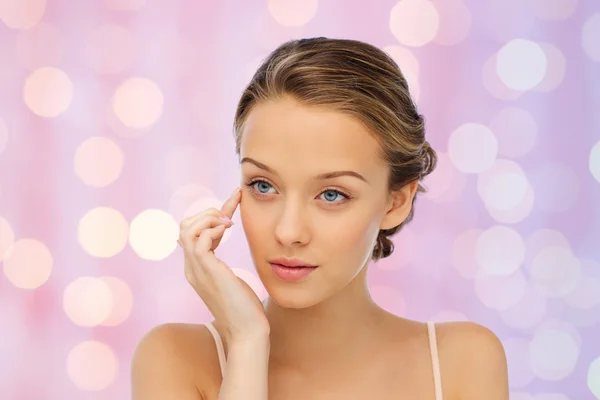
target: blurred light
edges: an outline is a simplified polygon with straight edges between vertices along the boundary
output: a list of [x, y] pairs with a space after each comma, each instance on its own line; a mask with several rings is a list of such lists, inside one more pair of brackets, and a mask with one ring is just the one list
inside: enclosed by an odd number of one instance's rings
[[598, 39], [600, 36], [600, 12], [596, 12], [588, 18], [583, 25], [581, 32], [581, 44], [588, 57], [594, 61], [600, 62], [600, 42]]
[[139, 129], [147, 128], [153, 125], [162, 115], [164, 102], [163, 95], [159, 87], [151, 80], [144, 78], [130, 78], [121, 84], [114, 94], [112, 105], [115, 114], [124, 125], [130, 128]]
[[478, 238], [476, 242], [476, 258], [483, 271], [490, 275], [510, 275], [519, 269], [524, 259], [525, 247], [523, 240], [517, 231], [504, 226], [494, 226], [484, 231]]
[[180, 145], [168, 150], [165, 160], [165, 181], [172, 187], [179, 187], [188, 184], [202, 184], [212, 181], [213, 173], [213, 163], [210, 155], [205, 152], [200, 148], [188, 145]]
[[524, 174], [520, 171], [516, 171], [512, 168], [500, 164], [502, 163], [495, 163], [493, 169], [493, 173], [488, 170], [478, 177], [478, 192], [488, 209], [495, 209], [504, 211], [513, 209], [523, 202], [530, 184]]
[[589, 161], [589, 169], [593, 177], [600, 183], [600, 141], [598, 141], [592, 148], [590, 152]]
[[428, 189], [424, 196], [430, 199], [436, 199], [442, 196], [451, 187], [455, 177], [458, 173], [447, 154], [441, 152], [437, 152], [437, 165], [434, 171], [426, 177], [423, 182], [424, 186]]
[[581, 269], [581, 276], [575, 289], [566, 295], [564, 298], [567, 304], [573, 308], [586, 309], [591, 309], [596, 306], [600, 305], [600, 263], [594, 260], [580, 259], [579, 261]]
[[536, 205], [542, 210], [548, 212], [563, 212], [572, 209], [576, 204], [579, 197], [580, 187], [578, 174], [575, 173], [571, 167], [565, 164], [553, 163], [538, 163], [538, 165], [530, 174], [530, 180], [537, 197]]
[[197, 184], [191, 183], [178, 187], [170, 198], [168, 211], [176, 221], [180, 221], [184, 219], [186, 214], [186, 210], [196, 201], [206, 197], [215, 198], [215, 195], [210, 188], [201, 184]]
[[260, 300], [263, 301], [268, 295], [268, 294], [262, 283], [262, 281], [258, 278], [256, 274], [248, 271], [244, 269], [232, 267], [231, 269], [235, 275], [246, 282], [251, 288]]
[[20, 239], [13, 243], [4, 254], [3, 270], [7, 278], [15, 287], [25, 289], [35, 289], [46, 283], [50, 276], [53, 266], [53, 258], [48, 248], [42, 242], [32, 239]]
[[465, 123], [453, 131], [450, 136], [448, 146], [448, 154], [452, 163], [456, 166], [459, 171], [466, 173], [479, 173], [484, 171], [491, 167], [496, 159], [497, 153], [497, 141], [492, 131], [483, 125], [472, 123]]
[[546, 72], [543, 80], [538, 85], [533, 88], [533, 90], [541, 92], [549, 92], [553, 90], [561, 84], [564, 78], [566, 70], [566, 58], [559, 48], [549, 43], [538, 43], [546, 55], [547, 63]]
[[115, 256], [123, 250], [127, 244], [129, 230], [127, 221], [119, 211], [109, 207], [97, 207], [87, 212], [80, 220], [78, 227], [78, 240], [83, 249], [89, 254], [95, 257], [103, 258], [107, 258]]
[[29, 29], [20, 31], [16, 40], [16, 52], [19, 63], [24, 67], [31, 70], [44, 66], [55, 65], [59, 65], [63, 59], [65, 52], [65, 42], [64, 37], [57, 27], [46, 22], [42, 22]]
[[535, 285], [548, 297], [561, 297], [566, 295], [575, 289], [579, 282], [581, 270], [579, 262], [573, 255], [569, 249], [561, 246], [550, 246], [540, 251], [537, 256], [533, 259], [530, 271], [531, 277]]
[[534, 193], [530, 186], [528, 186], [522, 202], [513, 208], [507, 210], [503, 210], [492, 208], [486, 208], [491, 217], [498, 222], [508, 224], [513, 224], [522, 221], [531, 214], [534, 204]]
[[501, 317], [507, 326], [517, 329], [530, 329], [539, 323], [545, 316], [547, 309], [547, 298], [538, 291], [535, 287], [528, 285], [523, 296], [517, 304], [501, 312]]
[[99, 325], [108, 318], [113, 307], [113, 299], [111, 291], [107, 284], [101, 278], [87, 277], [81, 277], [76, 279], [65, 288], [63, 296], [63, 307], [64, 311], [71, 321], [76, 325], [84, 327], [93, 327]]
[[502, 341], [506, 354], [508, 366], [508, 373], [510, 385], [511, 388], [521, 388], [525, 387], [535, 379], [535, 376], [528, 361], [528, 357], [529, 341], [519, 338], [510, 338]]
[[566, 332], [554, 329], [540, 329], [535, 332], [529, 347], [529, 361], [536, 376], [542, 379], [550, 381], [556, 381], [564, 379], [572, 373], [576, 365], [577, 360], [579, 356], [579, 348], [573, 337]]
[[4, 0], [0, 2], [0, 20], [4, 22], [9, 28], [16, 29], [28, 29], [36, 25], [44, 16], [46, 9], [46, 0], [20, 0], [16, 1], [12, 0]]
[[0, 215], [0, 261], [2, 261], [7, 253], [7, 252], [11, 247], [14, 243], [15, 239], [15, 234], [9, 222]]
[[108, 138], [100, 137], [92, 137], [83, 142], [76, 150], [74, 160], [74, 168], [77, 175], [86, 185], [97, 187], [106, 187], [115, 181], [120, 175], [122, 171], [124, 155], [118, 145]]
[[106, 276], [99, 279], [104, 282], [111, 292], [112, 304], [109, 314], [100, 324], [103, 326], [118, 326], [129, 318], [133, 305], [133, 295], [127, 283], [122, 280], [115, 277]]
[[572, 15], [577, 6], [578, 0], [529, 0], [533, 13], [539, 18], [545, 20], [550, 20], [550, 21], [566, 19]]
[[178, 247], [177, 240], [179, 236], [179, 223], [168, 213], [164, 211], [156, 209], [148, 209], [138, 214], [131, 222], [129, 239], [131, 247], [140, 258], [147, 260], [160, 261], [169, 256]]
[[0, 153], [1, 153], [6, 149], [9, 137], [8, 128], [4, 120], [0, 116]]
[[106, 389], [116, 379], [118, 372], [118, 360], [116, 355], [112, 349], [106, 344], [96, 341], [84, 341], [72, 348], [67, 357], [67, 363], [66, 367], [69, 378], [79, 389], [89, 391], [98, 391]]
[[511, 106], [502, 109], [493, 116], [490, 123], [490, 129], [495, 135], [498, 141], [498, 155], [506, 157], [520, 157], [526, 155], [534, 146], [537, 138], [538, 128], [537, 124], [533, 117], [526, 111], [520, 108]]
[[397, 45], [391, 45], [383, 48], [382, 50], [386, 52], [396, 63], [399, 67], [409, 87], [409, 90], [414, 101], [418, 103], [420, 92], [420, 88], [418, 80], [420, 67], [419, 62], [415, 55], [408, 49]]
[[498, 52], [496, 62], [496, 71], [501, 80], [511, 89], [520, 91], [532, 89], [542, 81], [546, 72], [546, 56], [540, 45], [534, 42], [523, 39], [514, 39], [502, 47]]
[[285, 26], [277, 22], [268, 9], [259, 9], [256, 13], [254, 17], [250, 16], [250, 27], [248, 34], [252, 37], [255, 44], [259, 45], [261, 50], [265, 52], [270, 52], [282, 43], [291, 40], [297, 39], [303, 36], [304, 30], [304, 26]]
[[94, 29], [86, 39], [85, 52], [85, 58], [88, 64], [96, 73], [105, 74], [114, 74], [122, 72], [128, 69], [133, 63], [136, 52], [136, 46], [135, 39], [131, 32], [125, 28], [121, 26], [110, 24], [105, 24]]
[[570, 250], [571, 248], [569, 241], [561, 232], [549, 229], [540, 229], [531, 234], [525, 239], [526, 247], [525, 265], [530, 267], [533, 261], [541, 251], [548, 247], [560, 246]]
[[501, 80], [496, 71], [497, 59], [497, 55], [495, 54], [488, 58], [485, 62], [482, 69], [482, 80], [485, 87], [494, 97], [504, 100], [515, 100], [524, 92], [514, 90], [510, 88]]
[[319, 4], [318, 5], [318, 0], [268, 0], [268, 9], [272, 16], [280, 24], [289, 27], [297, 27], [305, 25], [313, 19], [317, 12]]
[[42, 67], [33, 71], [26, 79], [23, 89], [23, 97], [25, 102], [32, 112], [43, 117], [55, 117], [61, 114], [67, 110], [71, 104], [73, 97], [73, 85], [67, 74], [61, 70], [53, 67]]
[[401, 316], [406, 315], [406, 310], [407, 306], [404, 298], [400, 292], [396, 288], [385, 285], [374, 285], [370, 287], [370, 292], [374, 302], [387, 311], [396, 315]]
[[430, 0], [401, 0], [392, 7], [389, 24], [391, 32], [398, 41], [406, 46], [419, 47], [426, 45], [436, 37], [440, 22], [440, 18], [438, 12]]
[[596, 398], [600, 399], [600, 357], [597, 357], [590, 365], [587, 374], [587, 384], [590, 390]]
[[104, 0], [104, 4], [108, 9], [118, 11], [135, 11], [141, 8], [146, 5], [146, 0]]
[[471, 14], [468, 7], [460, 0], [447, 0], [433, 3], [439, 14], [440, 23], [437, 34], [433, 40], [434, 43], [444, 45], [454, 45], [460, 42], [466, 38], [470, 29], [472, 20]]
[[478, 297], [486, 307], [497, 310], [506, 310], [516, 305], [521, 299], [525, 292], [527, 283], [523, 274], [519, 269], [510, 275], [492, 275], [481, 269], [475, 279], [475, 291]]
[[463, 231], [459, 236], [457, 236], [453, 242], [452, 259], [452, 264], [464, 278], [471, 279], [475, 279], [480, 268], [476, 256], [476, 244], [480, 235], [483, 233], [483, 230], [477, 229], [471, 229]]

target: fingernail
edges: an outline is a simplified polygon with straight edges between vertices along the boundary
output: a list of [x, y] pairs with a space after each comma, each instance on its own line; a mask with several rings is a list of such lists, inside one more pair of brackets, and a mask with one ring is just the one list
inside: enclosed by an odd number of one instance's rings
[[231, 223], [233, 223], [228, 217], [224, 216], [225, 217], [220, 217], [219, 219], [224, 222]]

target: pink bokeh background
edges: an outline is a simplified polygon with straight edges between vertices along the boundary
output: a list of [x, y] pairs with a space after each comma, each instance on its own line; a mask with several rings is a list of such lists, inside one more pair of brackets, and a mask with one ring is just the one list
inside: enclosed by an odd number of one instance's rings
[[[369, 267], [369, 281], [375, 300], [394, 313], [419, 320], [471, 320], [489, 326], [503, 340], [508, 356], [512, 400], [600, 400], [600, 116], [600, 3], [583, 0], [388, 0], [373, 2], [330, 0], [193, 1], [189, 0], [0, 0], [0, 399], [128, 399], [130, 358], [141, 336], [156, 325], [168, 322], [208, 322], [212, 317], [183, 276], [183, 257], [176, 244], [179, 220], [204, 208], [221, 205], [240, 180], [231, 124], [238, 99], [260, 61], [286, 39], [322, 36], [363, 40], [386, 50], [403, 69], [422, 114], [426, 115], [428, 139], [439, 154], [439, 168], [424, 182], [430, 192], [417, 201], [415, 220], [395, 238], [395, 254]], [[263, 299], [266, 294], [254, 270], [238, 216], [217, 252]]]

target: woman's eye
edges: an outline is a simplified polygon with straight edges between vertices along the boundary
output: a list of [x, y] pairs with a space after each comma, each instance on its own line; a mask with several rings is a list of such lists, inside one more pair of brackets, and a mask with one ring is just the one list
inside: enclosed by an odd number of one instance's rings
[[334, 190], [327, 190], [322, 193], [321, 196], [323, 196], [324, 200], [328, 202], [335, 202], [335, 200], [338, 199], [338, 195], [341, 198], [338, 200], [343, 200], [347, 197], [346, 196], [339, 192]]
[[272, 186], [268, 183], [264, 181], [258, 181], [253, 184], [253, 185], [258, 192], [262, 194], [264, 194], [268, 193], [268, 191]]

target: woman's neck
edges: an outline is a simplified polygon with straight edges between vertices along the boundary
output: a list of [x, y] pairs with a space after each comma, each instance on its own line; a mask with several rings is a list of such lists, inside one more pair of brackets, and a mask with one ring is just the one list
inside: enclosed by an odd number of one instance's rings
[[269, 298], [264, 301], [265, 311], [271, 327], [271, 363], [304, 372], [312, 370], [317, 362], [324, 367], [323, 363], [331, 363], [330, 366], [343, 365], [353, 361], [369, 352], [377, 342], [376, 334], [381, 331], [381, 324], [389, 318], [390, 314], [378, 306], [371, 298], [366, 280], [366, 272], [367, 268], [363, 268], [359, 274], [340, 292], [313, 306], [301, 309], [283, 308]]

